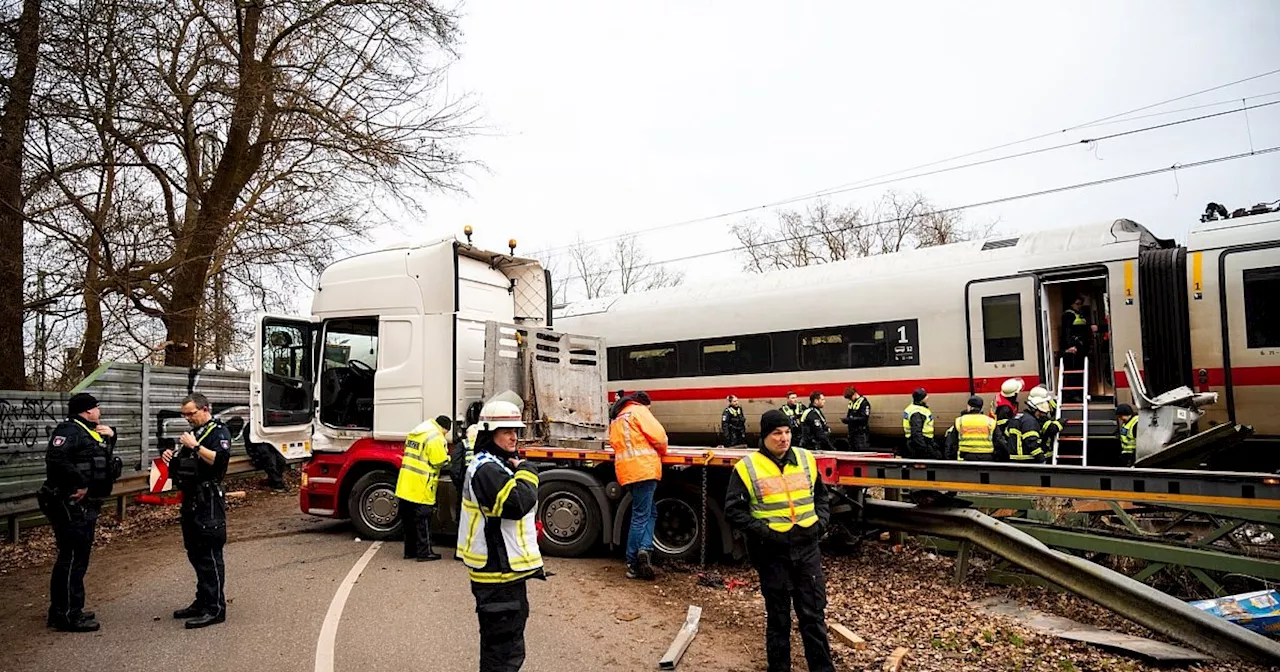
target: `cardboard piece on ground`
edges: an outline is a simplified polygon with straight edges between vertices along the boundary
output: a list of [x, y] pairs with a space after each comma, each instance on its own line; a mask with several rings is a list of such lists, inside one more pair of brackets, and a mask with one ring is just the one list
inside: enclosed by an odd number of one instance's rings
[[1014, 618], [1031, 629], [1065, 639], [1084, 642], [1132, 656], [1139, 657], [1157, 663], [1174, 663], [1207, 662], [1214, 659], [1196, 651], [1150, 639], [1103, 630], [1065, 618], [1051, 615], [999, 598], [991, 598], [976, 603], [981, 610], [988, 613]]
[[844, 626], [838, 623], [829, 623], [828, 626], [830, 632], [834, 634], [847, 645], [855, 649], [860, 650], [866, 649], [867, 645], [864, 639]]

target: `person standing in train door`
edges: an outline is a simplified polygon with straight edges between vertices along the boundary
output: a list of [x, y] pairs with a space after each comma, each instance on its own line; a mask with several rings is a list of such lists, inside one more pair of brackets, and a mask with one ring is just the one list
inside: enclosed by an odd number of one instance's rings
[[810, 395], [810, 406], [804, 410], [801, 416], [802, 435], [801, 446], [808, 449], [829, 451], [834, 449], [830, 440], [830, 429], [825, 419], [823, 409], [825, 405], [825, 396], [820, 391], [812, 391]]
[[1116, 416], [1121, 444], [1121, 450], [1122, 466], [1132, 467], [1136, 461], [1137, 438], [1139, 416], [1135, 414], [1133, 408], [1127, 404], [1121, 404], [1116, 407]]
[[[1060, 326], [1060, 346], [1062, 366], [1069, 371], [1078, 371], [1082, 369], [1085, 358], [1089, 355], [1094, 333], [1098, 331], [1097, 325], [1089, 323], [1084, 306], [1085, 298], [1081, 295], [1077, 295], [1070, 306], [1063, 314]], [[1080, 380], [1077, 374], [1063, 377], [1067, 385], [1085, 387], [1088, 382]]]
[[798, 403], [797, 396], [794, 391], [787, 391], [787, 403], [783, 405], [780, 409], [788, 418], [793, 436], [799, 438], [801, 435], [801, 428], [800, 419], [805, 409], [803, 405]]
[[728, 405], [722, 413], [721, 422], [721, 435], [722, 445], [730, 447], [746, 445], [746, 423], [744, 413], [740, 406], [739, 398], [730, 394], [727, 398]]
[[859, 452], [870, 452], [869, 433], [869, 418], [871, 406], [868, 399], [864, 396], [860, 395], [855, 386], [848, 386], [845, 391], [844, 396], [848, 401], [847, 415], [841, 421], [848, 426], [851, 450]]
[[912, 403], [905, 408], [903, 414], [903, 427], [905, 438], [905, 445], [899, 456], [910, 459], [934, 459], [938, 457], [934, 436], [934, 418], [927, 401], [928, 395], [924, 388], [916, 388], [912, 394]]

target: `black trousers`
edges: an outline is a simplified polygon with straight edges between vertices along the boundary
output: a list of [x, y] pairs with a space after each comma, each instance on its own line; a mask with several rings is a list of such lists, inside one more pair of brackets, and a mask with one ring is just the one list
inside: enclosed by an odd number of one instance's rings
[[218, 616], [226, 614], [225, 583], [225, 565], [223, 554], [226, 538], [225, 501], [221, 489], [218, 485], [210, 483], [196, 487], [194, 491], [190, 490], [184, 491], [181, 512], [181, 523], [184, 545], [188, 559], [196, 574], [197, 583], [194, 604], [206, 614]]
[[508, 584], [485, 584], [472, 582], [471, 587], [476, 600], [476, 609], [479, 623], [480, 639], [479, 672], [517, 672], [523, 665], [526, 655], [524, 632], [529, 613], [526, 580]]
[[399, 505], [403, 514], [404, 544], [404, 558], [418, 558], [425, 557], [432, 553], [431, 534], [431, 522], [434, 512], [434, 506], [412, 502], [400, 498]]
[[816, 542], [811, 547], [788, 554], [752, 559], [760, 576], [761, 590], [766, 610], [766, 647], [769, 672], [791, 671], [791, 612], [794, 605], [809, 672], [834, 672], [825, 622], [826, 592], [820, 552]]
[[49, 521], [54, 533], [58, 553], [52, 570], [50, 582], [50, 605], [47, 613], [49, 621], [67, 623], [79, 620], [85, 603], [84, 577], [88, 568], [101, 503], [84, 500], [80, 503], [72, 502], [53, 493], [41, 490], [37, 498], [41, 511]]
[[852, 451], [859, 452], [868, 452], [871, 450], [869, 436], [869, 431], [860, 427], [859, 429], [851, 429], [849, 437]]

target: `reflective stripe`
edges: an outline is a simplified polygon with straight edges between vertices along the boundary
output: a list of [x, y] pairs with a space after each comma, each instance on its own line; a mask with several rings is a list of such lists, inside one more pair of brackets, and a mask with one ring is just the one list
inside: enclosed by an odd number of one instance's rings
[[1072, 309], [1067, 309], [1066, 312], [1074, 316], [1072, 321], [1073, 326], [1086, 326], [1088, 323], [1086, 319], [1079, 313], [1078, 313]]
[[1033, 437], [1040, 438], [1040, 431], [1034, 430], [1023, 432], [1016, 425], [1007, 430], [1008, 435], [1013, 439], [1010, 446], [1015, 449], [1010, 451], [1010, 459], [1017, 461], [1029, 460], [1034, 459], [1041, 455], [1044, 451], [1038, 446], [1035, 450], [1030, 453], [1024, 453], [1023, 446], [1023, 442], [1026, 438]]
[[[501, 513], [513, 489], [521, 482], [537, 487], [539, 481], [537, 475], [525, 470], [513, 471], [490, 453], [481, 452], [468, 468], [463, 482], [461, 514], [459, 522], [460, 545], [455, 553], [468, 567], [471, 580], [480, 583], [506, 583], [522, 579], [535, 573], [544, 564], [538, 547], [535, 521], [536, 507], [518, 520], [501, 519]], [[498, 463], [510, 477], [496, 496], [492, 511], [484, 510], [475, 498], [472, 482], [478, 469], [488, 462]], [[490, 551], [485, 531], [490, 525], [497, 526], [501, 536], [506, 565], [494, 572], [490, 566]]]
[[963, 454], [990, 454], [994, 452], [993, 435], [996, 425], [995, 421], [988, 416], [977, 413], [967, 413], [958, 417], [954, 426], [958, 436], [958, 453]]
[[931, 439], [934, 437], [934, 420], [932, 412], [928, 407], [912, 403], [905, 408], [903, 415], [903, 425], [904, 433], [907, 438], [911, 438], [911, 425], [910, 420], [913, 415], [918, 414], [923, 415], [925, 419], [922, 431], [923, 437]]
[[1120, 436], [1122, 453], [1136, 453], [1137, 443], [1137, 424], [1139, 420], [1139, 415], [1134, 415], [1120, 427]]
[[[798, 465], [784, 464], [781, 469], [769, 458], [758, 452], [753, 452], [740, 460], [734, 469], [747, 487], [750, 498], [750, 510], [753, 518], [764, 521], [775, 531], [786, 532], [796, 526], [809, 527], [818, 522], [814, 497], [817, 474], [816, 460], [807, 449], [793, 448]], [[776, 474], [764, 475], [765, 470], [775, 471]]]

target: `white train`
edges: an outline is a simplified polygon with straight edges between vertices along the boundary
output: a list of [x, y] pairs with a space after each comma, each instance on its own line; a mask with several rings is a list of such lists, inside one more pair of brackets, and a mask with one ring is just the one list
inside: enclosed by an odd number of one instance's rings
[[1280, 437], [1280, 214], [1262, 207], [1241, 216], [1203, 221], [1192, 228], [1186, 246], [1157, 238], [1137, 222], [1123, 220], [968, 242], [580, 302], [564, 307], [554, 318], [557, 330], [603, 336], [608, 344], [610, 389], [648, 390], [655, 413], [679, 441], [713, 441], [727, 394], [738, 395], [751, 418], [783, 404], [788, 390], [805, 398], [812, 389], [828, 395], [827, 418], [837, 434], [843, 431], [843, 388], [852, 384], [873, 403], [872, 430], [878, 438], [900, 441], [902, 412], [914, 388], [925, 387], [940, 427], [956, 416], [972, 392], [990, 400], [1007, 377], [1054, 384], [1061, 315], [1076, 294], [1085, 295], [1092, 319], [1103, 327], [1090, 364], [1091, 404], [1130, 402], [1123, 362], [1127, 349], [1139, 356], [1149, 390], [1160, 392], [1182, 384], [1221, 395], [1202, 422], [1251, 424], [1259, 437]]

